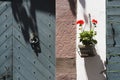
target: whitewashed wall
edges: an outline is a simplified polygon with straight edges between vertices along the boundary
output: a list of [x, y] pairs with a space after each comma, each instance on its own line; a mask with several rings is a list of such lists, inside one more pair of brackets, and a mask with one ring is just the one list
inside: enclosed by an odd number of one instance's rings
[[79, 50], [78, 46], [79, 40], [79, 36], [78, 25], [77, 28], [77, 34], [76, 39], [77, 37], [76, 46], [76, 55], [77, 71], [77, 80], [106, 80], [104, 75], [100, 72], [104, 70], [104, 63], [106, 59], [106, 37], [105, 39], [106, 33], [106, 4], [105, 0], [77, 0], [77, 20], [81, 19], [85, 20], [89, 13], [91, 14], [91, 18], [93, 18], [97, 20], [98, 22], [96, 30], [97, 30], [97, 34], [96, 38], [98, 42], [96, 46], [96, 50], [98, 55], [97, 55], [94, 57], [85, 58], [81, 58], [78, 52]]

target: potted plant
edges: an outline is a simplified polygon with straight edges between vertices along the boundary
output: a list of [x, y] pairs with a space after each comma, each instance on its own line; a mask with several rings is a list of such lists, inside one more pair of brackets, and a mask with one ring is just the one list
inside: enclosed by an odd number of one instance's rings
[[97, 44], [97, 40], [93, 37], [96, 36], [96, 31], [94, 29], [96, 28], [97, 20], [93, 19], [91, 21], [91, 17], [89, 13], [89, 20], [90, 26], [89, 27], [90, 29], [85, 31], [85, 27], [82, 27], [84, 23], [84, 21], [83, 20], [79, 20], [78, 19], [77, 24], [79, 24], [79, 28], [80, 32], [79, 34], [80, 38], [79, 36], [80, 40], [80, 42], [83, 43], [78, 45], [78, 46], [80, 49], [81, 53], [81, 57], [88, 57], [95, 56], [96, 51], [95, 48], [95, 44]]

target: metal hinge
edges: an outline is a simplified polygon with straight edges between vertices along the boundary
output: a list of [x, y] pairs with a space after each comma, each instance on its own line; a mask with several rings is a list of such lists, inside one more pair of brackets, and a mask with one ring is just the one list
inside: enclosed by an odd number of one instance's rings
[[5, 72], [4, 73], [0, 75], [0, 80], [9, 80], [7, 79], [11, 77], [10, 72], [10, 68], [5, 66]]

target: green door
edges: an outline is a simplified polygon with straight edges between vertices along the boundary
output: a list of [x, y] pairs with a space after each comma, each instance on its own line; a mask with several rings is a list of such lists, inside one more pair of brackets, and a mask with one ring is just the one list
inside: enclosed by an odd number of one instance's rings
[[0, 3], [0, 28], [1, 26], [0, 33], [0, 80], [55, 80], [55, 0], [1, 0]]

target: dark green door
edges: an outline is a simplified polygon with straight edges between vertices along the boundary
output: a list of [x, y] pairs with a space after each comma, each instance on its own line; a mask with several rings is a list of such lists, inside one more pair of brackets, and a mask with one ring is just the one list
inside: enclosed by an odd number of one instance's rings
[[107, 0], [107, 5], [106, 9], [107, 13], [106, 17], [107, 19], [107, 26], [106, 30], [107, 30], [106, 36], [107, 42], [106, 40], [107, 46], [107, 76], [108, 80], [120, 80], [120, 0]]
[[0, 3], [0, 49], [0, 80], [55, 80], [55, 0], [1, 0]]

